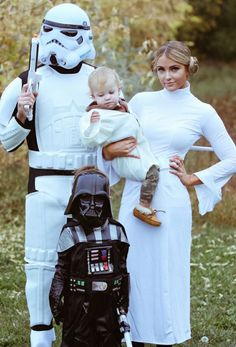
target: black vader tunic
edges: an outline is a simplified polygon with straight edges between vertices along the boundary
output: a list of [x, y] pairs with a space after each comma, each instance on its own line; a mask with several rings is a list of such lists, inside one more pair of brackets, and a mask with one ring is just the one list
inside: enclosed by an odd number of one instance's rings
[[107, 219], [104, 225], [87, 231], [76, 221], [72, 221], [64, 226], [59, 239], [58, 252], [58, 262], [51, 288], [50, 295], [50, 304], [53, 315], [57, 323], [63, 322], [62, 342], [60, 347], [120, 347], [122, 338], [118, 322], [117, 307], [128, 310], [129, 274], [127, 273], [126, 260], [129, 246], [126, 234], [122, 225], [112, 219]]

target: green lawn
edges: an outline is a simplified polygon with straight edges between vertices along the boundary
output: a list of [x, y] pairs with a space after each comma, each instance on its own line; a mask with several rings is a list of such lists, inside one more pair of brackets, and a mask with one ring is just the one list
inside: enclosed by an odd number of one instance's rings
[[[178, 346], [191, 346], [236, 347], [236, 285], [235, 262], [236, 248], [235, 243], [236, 229], [217, 229], [209, 226], [206, 228], [202, 227], [198, 230], [194, 230], [193, 236], [192, 255], [191, 268], [192, 266], [192, 292], [191, 296], [192, 341]], [[0, 305], [1, 309], [0, 322], [1, 329], [0, 336], [0, 347], [26, 347], [29, 345], [28, 340], [28, 317], [24, 294], [24, 289], [25, 281], [23, 265], [23, 229], [9, 224], [5, 229], [1, 231], [0, 244], [1, 249], [0, 258]], [[201, 342], [202, 336], [207, 336], [209, 340], [208, 344]], [[59, 347], [59, 337], [55, 347]], [[58, 336], [60, 332], [58, 328]]]

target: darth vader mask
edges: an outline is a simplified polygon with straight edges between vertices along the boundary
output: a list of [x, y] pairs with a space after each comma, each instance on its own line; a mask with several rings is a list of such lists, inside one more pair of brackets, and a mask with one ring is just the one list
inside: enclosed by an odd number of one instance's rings
[[107, 197], [104, 195], [99, 195], [83, 194], [78, 197], [79, 211], [79, 217], [87, 224], [95, 227], [104, 224], [104, 223], [107, 218], [107, 210], [106, 212], [107, 204]]
[[77, 219], [84, 226], [89, 228], [94, 227], [98, 227], [104, 224], [108, 217], [112, 217], [111, 206], [109, 196], [109, 184], [107, 176], [99, 170], [93, 168], [91, 169], [87, 169], [81, 170], [75, 180], [73, 187], [72, 194], [69, 201], [65, 214], [72, 214], [73, 218]]

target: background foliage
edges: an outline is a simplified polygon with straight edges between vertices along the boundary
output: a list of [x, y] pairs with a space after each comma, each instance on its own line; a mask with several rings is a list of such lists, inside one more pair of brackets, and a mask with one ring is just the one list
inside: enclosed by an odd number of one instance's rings
[[[204, 55], [211, 59], [231, 60], [235, 58], [236, 47], [235, 32], [236, 26], [235, 22], [236, 4], [234, 0], [154, 0], [131, 0], [127, 1], [121, 0], [85, 0], [75, 1], [71, 3], [77, 3], [88, 12], [92, 25], [97, 56], [95, 64], [100, 65], [106, 64], [117, 69], [124, 81], [125, 94], [129, 96], [140, 90], [152, 88], [155, 82], [149, 67], [153, 52], [158, 45], [170, 39], [179, 39], [187, 42], [198, 56]], [[0, 91], [17, 75], [28, 66], [29, 45], [32, 34], [38, 33], [44, 15], [49, 8], [63, 2], [59, 0], [28, 0], [24, 1], [12, 0], [0, 0], [0, 18], [1, 22], [0, 35]]]

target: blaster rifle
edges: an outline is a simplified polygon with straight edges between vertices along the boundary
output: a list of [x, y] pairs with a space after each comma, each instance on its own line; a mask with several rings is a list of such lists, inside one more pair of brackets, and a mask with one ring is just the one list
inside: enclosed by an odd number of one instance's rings
[[132, 347], [132, 345], [130, 333], [130, 325], [128, 324], [126, 314], [124, 310], [122, 309], [117, 308], [118, 320], [120, 326], [120, 330], [121, 332], [124, 336], [125, 342], [127, 347]]
[[[33, 36], [31, 42], [30, 58], [29, 61], [28, 80], [27, 78], [28, 89], [27, 91], [31, 93], [36, 93], [38, 90], [38, 86], [40, 78], [40, 75], [36, 73], [38, 58], [38, 50], [39, 44], [37, 36]], [[31, 106], [27, 105], [24, 106], [28, 121], [32, 121], [33, 117], [33, 111]]]

